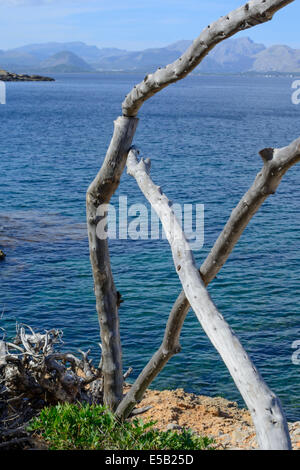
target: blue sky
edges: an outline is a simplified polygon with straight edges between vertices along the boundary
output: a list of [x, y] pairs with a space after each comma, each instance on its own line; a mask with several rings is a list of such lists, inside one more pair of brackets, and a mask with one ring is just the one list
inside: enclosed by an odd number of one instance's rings
[[[229, 0], [225, 1], [213, 0], [102, 0], [0, 0], [0, 22], [1, 34], [0, 49], [7, 49], [31, 43], [39, 43], [53, 41], [63, 42], [76, 41], [81, 41], [101, 47], [115, 47], [133, 50], [163, 46], [181, 39], [192, 39], [198, 36], [203, 28], [216, 19], [243, 4], [247, 0]], [[254, 40], [268, 45], [281, 43], [300, 48], [299, 24], [300, 10], [300, 0], [296, 0], [276, 14], [273, 20], [267, 24], [261, 25], [242, 33], [243, 36], [248, 35]]]

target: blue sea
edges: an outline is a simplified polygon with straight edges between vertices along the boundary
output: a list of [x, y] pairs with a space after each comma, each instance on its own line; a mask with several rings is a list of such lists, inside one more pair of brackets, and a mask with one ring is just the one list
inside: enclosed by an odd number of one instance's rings
[[[1, 325], [14, 335], [16, 321], [29, 324], [38, 330], [57, 328], [64, 329], [64, 349], [89, 349], [97, 364], [100, 355], [98, 327], [85, 223], [85, 192], [101, 165], [112, 135], [114, 121], [121, 113], [121, 103], [128, 92], [144, 76], [136, 74], [77, 74], [56, 76], [56, 83], [7, 83], [7, 105], [0, 105], [1, 127], [0, 165], [1, 170], [0, 209], [0, 247], [8, 256], [0, 265], [1, 294], [0, 301]], [[205, 258], [234, 207], [252, 182], [262, 165], [258, 152], [261, 148], [285, 146], [300, 135], [300, 107], [291, 103], [293, 77], [217, 76], [192, 76], [167, 88], [144, 104], [134, 143], [141, 149], [143, 155], [152, 159], [152, 177], [175, 203], [205, 204], [205, 239], [203, 248], [195, 253], [199, 266]], [[299, 188], [300, 168], [299, 164], [287, 173], [276, 194], [268, 199], [249, 225], [227, 263], [208, 288], [219, 309], [236, 332], [268, 384], [280, 397], [289, 420], [300, 420], [300, 366], [292, 363], [292, 344], [300, 339], [299, 310], [300, 288], [300, 245]], [[181, 289], [167, 242], [163, 240], [128, 240], [111, 240], [112, 266], [117, 287], [124, 299], [120, 311], [124, 368], [133, 367], [132, 382], [160, 344], [170, 309]], [[190, 392], [226, 397], [244, 404], [230, 376], [191, 310], [184, 326], [181, 338], [182, 352], [171, 360], [152, 385], [159, 389], [180, 387]], [[127, 196], [129, 204], [146, 203], [133, 178], [124, 173], [119, 190], [111, 202], [117, 205], [119, 196]]]

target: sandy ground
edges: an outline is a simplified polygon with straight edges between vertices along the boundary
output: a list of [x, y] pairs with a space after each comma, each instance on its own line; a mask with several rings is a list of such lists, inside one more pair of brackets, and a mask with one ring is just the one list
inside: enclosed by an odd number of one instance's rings
[[[237, 403], [221, 398], [213, 398], [186, 393], [183, 389], [178, 389], [173, 391], [165, 390], [167, 391], [148, 390], [137, 408], [141, 408], [151, 406], [150, 410], [138, 416], [145, 422], [152, 421], [157, 421], [156, 427], [162, 430], [173, 429], [181, 430], [183, 428], [190, 429], [200, 435], [214, 438], [216, 449], [230, 449], [241, 450], [256, 449], [257, 445], [255, 437], [255, 432], [250, 414], [246, 409], [242, 409], [238, 407]], [[294, 450], [300, 450], [300, 422], [288, 424], [289, 425]]]

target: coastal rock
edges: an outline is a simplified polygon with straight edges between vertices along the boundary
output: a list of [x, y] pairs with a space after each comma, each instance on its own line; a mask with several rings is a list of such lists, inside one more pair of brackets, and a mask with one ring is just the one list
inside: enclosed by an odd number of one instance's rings
[[182, 427], [175, 423], [169, 423], [167, 426], [166, 430], [169, 431], [169, 430], [174, 431], [182, 431], [183, 429]]
[[[201, 436], [213, 437], [214, 441], [214, 448], [221, 450], [253, 450], [258, 448], [255, 431], [250, 414], [248, 410], [239, 408], [237, 403], [218, 397], [213, 398], [205, 396], [199, 396], [187, 393], [182, 389], [176, 390], [166, 390], [162, 391], [152, 390], [147, 390], [139, 406], [144, 407], [152, 406], [142, 416], [143, 422], [156, 421], [156, 428], [163, 430], [172, 430], [176, 432], [180, 432], [185, 429], [189, 429]], [[295, 450], [300, 450], [300, 422], [289, 423], [289, 427], [293, 448]]]
[[34, 75], [18, 74], [8, 72], [4, 70], [0, 70], [0, 81], [10, 82], [15, 81], [55, 81], [55, 79], [50, 77], [46, 77], [38, 75]]

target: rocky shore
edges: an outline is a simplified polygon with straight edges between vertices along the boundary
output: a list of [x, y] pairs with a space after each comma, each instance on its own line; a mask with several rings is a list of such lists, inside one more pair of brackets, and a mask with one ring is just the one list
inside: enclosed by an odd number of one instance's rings
[[0, 70], [0, 81], [10, 82], [15, 81], [55, 81], [55, 79], [50, 77], [46, 77], [37, 75], [35, 75], [17, 74], [8, 72], [4, 70]]
[[[140, 416], [144, 422], [157, 421], [156, 427], [162, 430], [172, 429], [176, 430], [189, 429], [200, 435], [213, 438], [215, 442], [215, 448], [219, 450], [253, 450], [257, 449], [257, 444], [255, 436], [255, 431], [250, 414], [248, 410], [239, 408], [236, 402], [229, 401], [221, 397], [214, 398], [187, 393], [182, 389], [172, 391], [166, 390], [164, 391], [148, 390], [143, 399], [137, 408], [152, 407]], [[300, 422], [289, 423], [289, 427], [294, 450], [300, 450]]]

